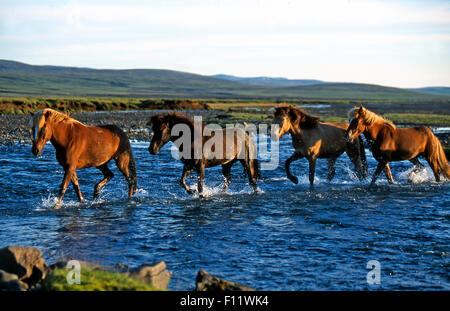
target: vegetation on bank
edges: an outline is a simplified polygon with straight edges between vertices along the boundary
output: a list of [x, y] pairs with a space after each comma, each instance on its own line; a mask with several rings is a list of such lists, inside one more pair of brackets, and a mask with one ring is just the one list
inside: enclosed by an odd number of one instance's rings
[[194, 110], [207, 110], [211, 109], [207, 103], [203, 101], [192, 99], [152, 99], [124, 98], [86, 98], [76, 97], [72, 98], [44, 97], [30, 97], [25, 98], [15, 97], [11, 98], [7, 97], [0, 97], [0, 113], [9, 114], [28, 114], [46, 108], [50, 108], [65, 112], [81, 112], [104, 111], [144, 110], [151, 109], [164, 109], [183, 110], [187, 109]]
[[140, 282], [134, 279], [125, 276], [119, 273], [115, 273], [98, 270], [81, 269], [81, 284], [69, 284], [67, 281], [67, 269], [62, 268], [58, 268], [51, 271], [41, 283], [41, 289], [47, 291], [154, 291], [158, 290], [151, 286]]
[[438, 125], [450, 125], [450, 115], [425, 114], [409, 113], [388, 113], [383, 116], [395, 123], [410, 124]]

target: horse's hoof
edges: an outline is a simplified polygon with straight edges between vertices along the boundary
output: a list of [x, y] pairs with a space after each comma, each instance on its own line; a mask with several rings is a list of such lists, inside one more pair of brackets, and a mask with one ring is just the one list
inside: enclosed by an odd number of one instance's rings
[[195, 190], [189, 189], [186, 190], [188, 194], [193, 195], [195, 192]]
[[288, 177], [294, 184], [298, 184], [298, 178], [295, 176], [292, 176]]

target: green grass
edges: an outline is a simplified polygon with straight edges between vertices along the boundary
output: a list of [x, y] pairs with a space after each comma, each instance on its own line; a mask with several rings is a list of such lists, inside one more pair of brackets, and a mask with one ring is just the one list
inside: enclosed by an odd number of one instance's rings
[[450, 125], [450, 115], [423, 114], [401, 113], [389, 113], [382, 116], [390, 120], [395, 123], [411, 124], [415, 124], [434, 125], [446, 126]]
[[64, 98], [58, 97], [0, 97], [0, 113], [13, 114], [26, 114], [46, 108], [50, 108], [66, 112], [99, 111], [141, 110], [152, 109], [176, 109], [180, 110], [185, 109], [211, 109], [206, 102], [192, 99], [158, 99], [148, 98], [144, 99], [136, 98], [123, 98], [71, 97]]
[[118, 273], [114, 273], [97, 270], [89, 270], [81, 269], [81, 284], [69, 284], [66, 279], [68, 271], [67, 269], [55, 269], [50, 272], [41, 284], [43, 290], [48, 291], [154, 291], [158, 290], [149, 285], [140, 282], [131, 278], [122, 275]]

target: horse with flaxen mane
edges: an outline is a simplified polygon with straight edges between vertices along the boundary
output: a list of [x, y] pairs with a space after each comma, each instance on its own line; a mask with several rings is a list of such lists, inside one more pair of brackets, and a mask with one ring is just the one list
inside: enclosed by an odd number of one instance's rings
[[98, 197], [101, 189], [114, 175], [107, 165], [110, 160], [114, 159], [118, 168], [124, 175], [128, 183], [130, 199], [137, 189], [135, 159], [127, 135], [118, 127], [114, 125], [92, 126], [87, 126], [63, 113], [47, 108], [34, 114], [30, 123], [32, 127], [33, 136], [32, 153], [36, 156], [40, 155], [46, 143], [49, 139], [56, 151], [56, 159], [63, 168], [65, 172], [60, 189], [58, 205], [61, 203], [67, 187], [71, 180], [80, 202], [84, 202], [79, 186], [76, 170], [84, 168], [97, 167], [103, 174], [105, 178], [95, 185], [94, 192], [94, 199]]
[[222, 171], [225, 181], [223, 191], [227, 190], [231, 182], [231, 167], [235, 162], [239, 160], [243, 166], [248, 176], [249, 182], [256, 192], [256, 180], [261, 177], [256, 156], [256, 147], [250, 137], [243, 129], [235, 128], [230, 131], [221, 129], [208, 130], [206, 125], [203, 123], [196, 125], [193, 119], [178, 113], [167, 113], [153, 116], [148, 124], [152, 126], [153, 136], [148, 149], [151, 155], [156, 155], [167, 142], [171, 141], [178, 147], [180, 154], [180, 159], [184, 165], [182, 175], [180, 182], [182, 186], [188, 193], [193, 194], [194, 190], [188, 188], [186, 184], [186, 179], [192, 171], [196, 171], [198, 175], [198, 192], [202, 196], [203, 190], [204, 169], [222, 164]]
[[[359, 137], [359, 135], [363, 133], [368, 141], [371, 141], [371, 147], [374, 158], [379, 162], [372, 179], [373, 185], [383, 169], [389, 169], [388, 164], [392, 161], [397, 161], [410, 160], [416, 167], [422, 167], [417, 157], [424, 156], [433, 171], [436, 181], [440, 182], [440, 174], [442, 173], [446, 179], [450, 179], [450, 168], [442, 146], [439, 140], [433, 133], [430, 128], [423, 126], [408, 128], [398, 128], [391, 122], [386, 120], [375, 113], [361, 106], [351, 109], [348, 114], [350, 119], [350, 124], [346, 132], [346, 137], [350, 142]], [[388, 180], [392, 183], [393, 181], [392, 175], [389, 170]]]
[[285, 165], [287, 176], [290, 180], [296, 184], [298, 183], [298, 178], [290, 173], [290, 164], [294, 161], [306, 157], [309, 162], [309, 180], [311, 185], [313, 185], [315, 172], [316, 160], [319, 158], [328, 158], [328, 180], [332, 180], [335, 174], [335, 165], [337, 158], [345, 151], [353, 163], [359, 179], [366, 178], [368, 173], [364, 146], [362, 140], [357, 139], [355, 142], [350, 143], [345, 140], [344, 135], [348, 125], [345, 123], [333, 123], [321, 122], [319, 118], [307, 114], [304, 110], [291, 105], [282, 105], [275, 108], [273, 124], [279, 124], [279, 131], [271, 138], [278, 139], [287, 133], [291, 135], [292, 139], [292, 143], [295, 150], [294, 154], [286, 161]]

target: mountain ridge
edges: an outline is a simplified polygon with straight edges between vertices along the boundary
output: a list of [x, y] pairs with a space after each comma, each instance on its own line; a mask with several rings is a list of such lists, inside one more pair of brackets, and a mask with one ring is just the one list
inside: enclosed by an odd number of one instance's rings
[[[308, 99], [353, 100], [402, 100], [406, 101], [435, 100], [448, 100], [448, 96], [421, 93], [416, 91], [370, 84], [352, 83], [333, 83], [316, 80], [292, 80], [284, 78], [256, 77], [267, 84], [274, 83], [278, 85], [256, 85], [248, 84], [248, 78], [235, 77], [242, 82], [227, 79], [228, 75], [209, 76], [164, 69], [96, 69], [84, 67], [72, 67], [43, 65], [32, 65], [10, 60], [0, 60], [0, 95], [7, 96], [83, 96], [114, 97], [145, 97], [188, 98], [245, 99]], [[300, 85], [295, 83], [305, 83]]]

